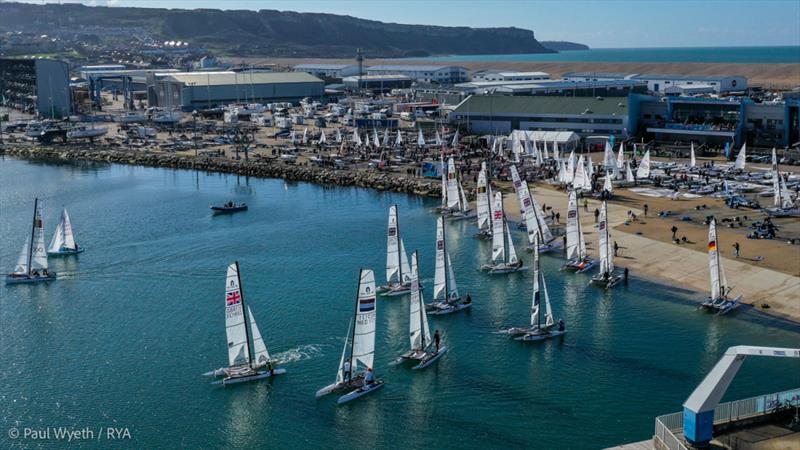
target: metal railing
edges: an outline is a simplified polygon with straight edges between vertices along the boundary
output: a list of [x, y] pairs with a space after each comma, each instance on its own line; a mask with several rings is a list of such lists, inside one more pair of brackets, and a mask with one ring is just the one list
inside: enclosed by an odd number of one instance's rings
[[[800, 404], [800, 389], [796, 389], [718, 404], [715, 409], [714, 416], [714, 424], [727, 423], [772, 413], [788, 405], [795, 405]], [[679, 412], [660, 416], [655, 419], [655, 433], [653, 439], [656, 449], [679, 450], [689, 450], [683, 439], [676, 437], [683, 431], [683, 413]]]

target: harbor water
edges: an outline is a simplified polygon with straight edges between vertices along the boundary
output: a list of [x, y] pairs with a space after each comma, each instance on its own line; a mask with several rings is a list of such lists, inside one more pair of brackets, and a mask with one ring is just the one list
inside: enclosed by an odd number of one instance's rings
[[[0, 161], [0, 268], [10, 272], [30, 227], [34, 197], [40, 197], [49, 241], [63, 206], [68, 207], [78, 244], [87, 250], [78, 256], [49, 260], [59, 279], [49, 284], [2, 286], [0, 297], [0, 448], [62, 447], [64, 442], [10, 440], [5, 430], [14, 427], [126, 427], [132, 439], [112, 443], [114, 448], [277, 448], [314, 449], [435, 448], [439, 449], [528, 448], [592, 449], [652, 437], [654, 416], [681, 410], [681, 404], [728, 347], [736, 344], [798, 346], [799, 330], [742, 308], [732, 317], [715, 317], [694, 310], [702, 294], [639, 279], [608, 292], [587, 286], [589, 275], [562, 274], [560, 255], [543, 256], [542, 264], [556, 319], [563, 318], [569, 332], [560, 340], [523, 344], [494, 333], [500, 328], [529, 322], [532, 284], [530, 273], [491, 277], [476, 270], [490, 255], [490, 243], [474, 240], [472, 222], [447, 222], [447, 237], [459, 289], [473, 297], [473, 311], [429, 319], [451, 351], [424, 372], [389, 364], [408, 347], [408, 298], [379, 298], [375, 372], [387, 382], [383, 390], [338, 408], [333, 397], [315, 401], [314, 392], [333, 381], [353, 307], [359, 267], [375, 268], [377, 281], [383, 283], [388, 206], [399, 204], [400, 231], [408, 251], [419, 250], [426, 300], [432, 290], [436, 217], [429, 211], [439, 200], [347, 187], [335, 187], [208, 173], [92, 163], [54, 164], [7, 159]], [[289, 372], [275, 379], [224, 387], [211, 385], [203, 373], [227, 364], [223, 306], [225, 269], [234, 259], [240, 261], [244, 293], [273, 357]], [[798, 387], [798, 365], [794, 361], [752, 358], [745, 363], [726, 396], [727, 400]], [[231, 199], [248, 203], [249, 212], [213, 217], [208, 207]], [[71, 448], [112, 448], [107, 441], [70, 443]]]

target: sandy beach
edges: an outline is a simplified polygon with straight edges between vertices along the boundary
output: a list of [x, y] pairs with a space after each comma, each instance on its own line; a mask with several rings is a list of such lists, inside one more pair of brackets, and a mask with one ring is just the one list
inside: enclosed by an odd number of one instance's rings
[[[708, 228], [700, 222], [676, 222], [674, 216], [664, 219], [653, 217], [659, 211], [670, 209], [674, 211], [692, 210], [696, 203], [705, 203], [711, 207], [701, 215], [714, 213], [719, 219], [730, 210], [719, 201], [707, 198], [691, 201], [676, 201], [643, 197], [626, 191], [616, 193], [615, 197], [609, 204], [609, 221], [612, 227], [612, 238], [621, 247], [615, 265], [629, 268], [632, 275], [644, 277], [698, 291], [698, 302], [703, 300], [710, 288], [706, 247]], [[742, 295], [743, 304], [753, 305], [767, 313], [800, 323], [800, 249], [781, 241], [748, 240], [737, 230], [719, 227], [718, 234], [724, 267], [734, 295]], [[561, 227], [566, 219], [567, 194], [548, 185], [536, 184], [533, 191], [537, 201], [550, 207], [561, 214]], [[593, 212], [602, 205], [598, 200], [588, 199], [588, 214], [581, 208], [581, 217], [589, 253], [596, 258], [598, 237]], [[520, 220], [519, 204], [515, 194], [511, 193], [504, 196], [505, 211], [514, 220]], [[686, 236], [691, 243], [678, 245], [671, 243], [671, 228], [674, 223], [679, 227], [678, 236]], [[733, 258], [733, 241], [741, 244], [741, 258]], [[626, 225], [628, 210], [640, 217], [634, 224]], [[500, 183], [505, 192], [513, 192], [509, 183]], [[645, 202], [649, 207], [649, 214], [645, 218], [642, 206]], [[762, 256], [764, 260], [756, 261], [754, 256]], [[768, 310], [760, 307], [765, 303], [769, 305]], [[741, 216], [747, 212], [737, 211]]]
[[[800, 64], [758, 64], [736, 63], [640, 63], [618, 62], [554, 62], [484, 61], [459, 61], [457, 62], [440, 62], [443, 64], [463, 66], [472, 71], [487, 69], [500, 69], [526, 71], [541, 71], [549, 73], [553, 79], [560, 78], [564, 73], [575, 71], [641, 73], [655, 73], [697, 75], [739, 75], [747, 77], [750, 85], [760, 85], [764, 87], [790, 88], [800, 83]], [[355, 64], [353, 59], [285, 58], [225, 58], [225, 62], [256, 64], [260, 65], [273, 64], [283, 67], [288, 67], [305, 63], [340, 63]], [[435, 59], [427, 60], [411, 60], [369, 59], [364, 65], [385, 64], [426, 64], [437, 63]]]

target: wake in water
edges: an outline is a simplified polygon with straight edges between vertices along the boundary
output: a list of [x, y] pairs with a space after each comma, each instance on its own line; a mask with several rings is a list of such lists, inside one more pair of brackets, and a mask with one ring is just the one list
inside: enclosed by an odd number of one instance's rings
[[323, 354], [323, 353], [319, 345], [315, 344], [306, 344], [293, 349], [290, 349], [283, 352], [271, 355], [273, 362], [277, 364], [285, 364], [298, 361], [311, 359]]

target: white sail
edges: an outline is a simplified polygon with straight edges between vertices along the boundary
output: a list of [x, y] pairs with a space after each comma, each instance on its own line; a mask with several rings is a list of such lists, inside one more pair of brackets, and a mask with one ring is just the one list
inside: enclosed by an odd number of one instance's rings
[[793, 200], [791, 194], [787, 187], [784, 179], [777, 170], [773, 172], [773, 187], [775, 191], [774, 199], [775, 207], [787, 209], [793, 207]]
[[308, 129], [306, 128], [308, 127], [304, 128], [301, 140], [302, 145], [307, 143], [307, 135]]
[[458, 181], [456, 177], [456, 171], [454, 161], [452, 157], [448, 158], [447, 173], [447, 188], [446, 192], [447, 204], [446, 203], [447, 208], [458, 209], [460, 201], [458, 187]]
[[395, 146], [399, 146], [401, 145], [403, 141], [401, 133], [399, 129], [397, 131], [395, 142]]
[[341, 131], [338, 127], [336, 130], [336, 142], [338, 143], [342, 143], [342, 138]]
[[400, 264], [400, 245], [399, 230], [397, 212], [397, 205], [392, 205], [389, 210], [389, 218], [387, 234], [387, 248], [386, 279], [388, 284], [395, 280], [401, 283], [400, 276], [401, 267]]
[[635, 182], [635, 179], [631, 169], [630, 162], [631, 161], [626, 161], [626, 182], [632, 183]]
[[619, 179], [621, 170], [625, 165], [624, 149], [624, 145], [621, 141], [618, 153], [616, 163], [616, 170], [613, 172], [615, 179]]
[[717, 240], [716, 229], [716, 222], [713, 218], [709, 226], [708, 243], [709, 264], [711, 288], [711, 299], [717, 299], [724, 296], [723, 293], [725, 286], [724, 274], [718, 248], [719, 244]]
[[448, 184], [447, 180], [448, 172], [443, 160], [443, 156], [440, 156], [441, 183], [441, 208], [447, 208], [448, 203], [448, 199], [447, 190]]
[[421, 128], [419, 128], [418, 131], [417, 144], [419, 147], [423, 147], [426, 145], [425, 141]]
[[240, 284], [238, 269], [238, 264], [235, 263], [228, 266], [227, 271], [225, 291], [225, 303], [226, 333], [228, 345], [229, 366], [236, 366], [250, 364], [251, 360], [244, 315], [242, 294]]
[[411, 273], [407, 253], [405, 248], [403, 239], [400, 237], [400, 258], [401, 282], [406, 283], [410, 282], [411, 278]]
[[584, 157], [581, 155], [578, 160], [572, 181], [573, 187], [575, 189], [586, 189], [587, 182], [590, 186], [591, 183], [585, 171]]
[[375, 148], [379, 148], [381, 145], [377, 130], [375, 129], [373, 129], [373, 145]]
[[248, 304], [247, 308], [250, 324], [250, 329], [252, 337], [253, 347], [253, 352], [254, 352], [252, 365], [253, 367], [266, 365], [271, 360], [264, 341], [256, 323], [256, 321]]
[[480, 171], [478, 177], [476, 199], [477, 221], [479, 230], [483, 231], [491, 228], [490, 206], [488, 192], [488, 185], [486, 173], [486, 163], [482, 162]]
[[323, 144], [327, 142], [327, 140], [326, 135], [324, 130], [321, 130], [321, 133], [318, 142], [318, 144]]
[[448, 281], [448, 298], [450, 301], [454, 301], [460, 298], [458, 291], [456, 280], [452, 263], [448, 252], [445, 252]]
[[505, 224], [504, 230], [505, 232], [504, 240], [507, 239], [508, 263], [513, 264], [517, 264], [518, 260], [510, 231], [508, 226], [508, 222], [504, 220]]
[[603, 189], [609, 193], [613, 193], [613, 185], [611, 179], [611, 174], [607, 172], [606, 173], [605, 179], [604, 181], [604, 185]]
[[411, 290], [410, 299], [410, 314], [409, 331], [411, 350], [424, 350], [431, 342], [431, 338], [425, 309], [423, 296], [420, 287], [417, 257], [416, 251], [412, 256], [411, 264], [412, 270]]
[[290, 134], [290, 141], [292, 145], [296, 144], [296, 137], [295, 132], [293, 129]]
[[738, 154], [734, 164], [734, 169], [739, 170], [743, 170], [745, 169], [746, 157], [746, 144], [743, 144]]
[[459, 181], [458, 185], [460, 202], [460, 210], [463, 212], [467, 212], [469, 209], [469, 204], [464, 191], [463, 187]]
[[359, 146], [362, 145], [362, 141], [359, 132], [357, 128], [354, 128], [353, 131], [352, 138], [352, 142]]
[[640, 179], [644, 179], [649, 178], [650, 174], [650, 152], [648, 149], [645, 154], [641, 160], [639, 165], [637, 169], [636, 178]]
[[771, 157], [771, 161], [772, 169], [775, 171], [779, 170], [778, 169], [778, 163], [776, 151], [776, 148], [773, 148]]
[[539, 263], [539, 241], [537, 236], [535, 240], [533, 260], [533, 293], [531, 313], [531, 326], [537, 325], [539, 320], [540, 306], [540, 297], [539, 276], [540, 270]]
[[608, 169], [613, 169], [616, 165], [616, 163], [610, 141], [606, 139], [604, 150], [604, 154], [603, 165]]
[[534, 208], [532, 198], [526, 181], [521, 180], [516, 168], [513, 164], [510, 169], [512, 176], [512, 181], [515, 188], [520, 205], [521, 214], [527, 229], [528, 239], [529, 243], [533, 243], [533, 237], [539, 234], [539, 225]]
[[57, 252], [63, 247], [64, 243], [63, 220], [62, 216], [62, 222], [59, 222], [57, 226], [54, 234], [51, 240], [48, 250], [50, 252]]
[[390, 140], [389, 135], [389, 130], [387, 127], [384, 131], [382, 142], [382, 146], [387, 147], [389, 147]]
[[566, 171], [566, 183], [572, 183], [575, 176], [576, 166], [576, 159], [574, 151], [571, 151], [569, 156], [567, 160]]
[[495, 263], [500, 263], [505, 261], [506, 250], [505, 247], [504, 223], [505, 223], [501, 192], [497, 192], [495, 195], [493, 211], [492, 261]]
[[777, 208], [781, 208], [782, 206], [781, 183], [782, 179], [778, 171], [773, 171], [773, 175], [772, 178], [774, 195], [773, 198], [773, 206]]
[[608, 222], [607, 211], [607, 204], [604, 200], [600, 213], [598, 225], [599, 238], [600, 270], [600, 274], [608, 273], [610, 275], [614, 271], [613, 258], [613, 249]]
[[560, 183], [567, 183], [566, 169], [564, 161], [559, 161], [558, 163], [557, 161], [558, 167], [557, 181]]
[[446, 246], [444, 238], [443, 218], [439, 217], [437, 221], [436, 251], [433, 298], [434, 302], [440, 299], [446, 299], [446, 254]]
[[[538, 281], [540, 281], [545, 304], [545, 327], [548, 328], [554, 325], [554, 320], [551, 305], [543, 272], [540, 269], [539, 272]], [[538, 259], [538, 253], [537, 256]]]
[[437, 146], [441, 146], [443, 142], [441, 138], [441, 136], [438, 129], [436, 129], [435, 132], [434, 144]]
[[586, 173], [590, 181], [594, 174], [594, 167], [590, 155], [587, 155], [586, 168]]
[[542, 156], [545, 160], [549, 158], [546, 140], [544, 140], [542, 146]]
[[576, 192], [572, 189], [569, 194], [566, 232], [567, 242], [567, 259], [583, 258], [585, 255], [585, 246], [580, 225]]
[[364, 369], [372, 368], [374, 359], [376, 326], [376, 312], [377, 306], [375, 292], [375, 280], [373, 271], [369, 269], [362, 269], [360, 273], [360, 278], [355, 317], [355, 322], [351, 358], [351, 369], [354, 374], [357, 370], [360, 363]]
[[692, 168], [696, 167], [696, 162], [695, 151], [693, 141], [690, 145], [690, 163], [689, 167]]
[[14, 269], [13, 273], [20, 275], [25, 275], [29, 274], [28, 265], [28, 254], [30, 246], [30, 237], [26, 238], [26, 239]]
[[41, 214], [39, 202], [37, 200], [35, 208], [35, 212], [33, 226], [33, 244], [31, 245], [30, 270], [44, 270], [48, 269], [48, 259], [46, 251], [47, 247], [46, 247], [43, 222]]
[[[548, 243], [554, 239], [552, 233], [547, 225], [543, 210], [533, 194], [529, 192], [532, 208], [536, 221], [536, 225], [539, 234], [540, 242]], [[529, 233], [529, 240], [530, 238], [530, 231]]]
[[459, 139], [459, 133], [458, 129], [457, 129], [454, 134], [451, 145], [452, 148], [454, 148], [458, 147]]

